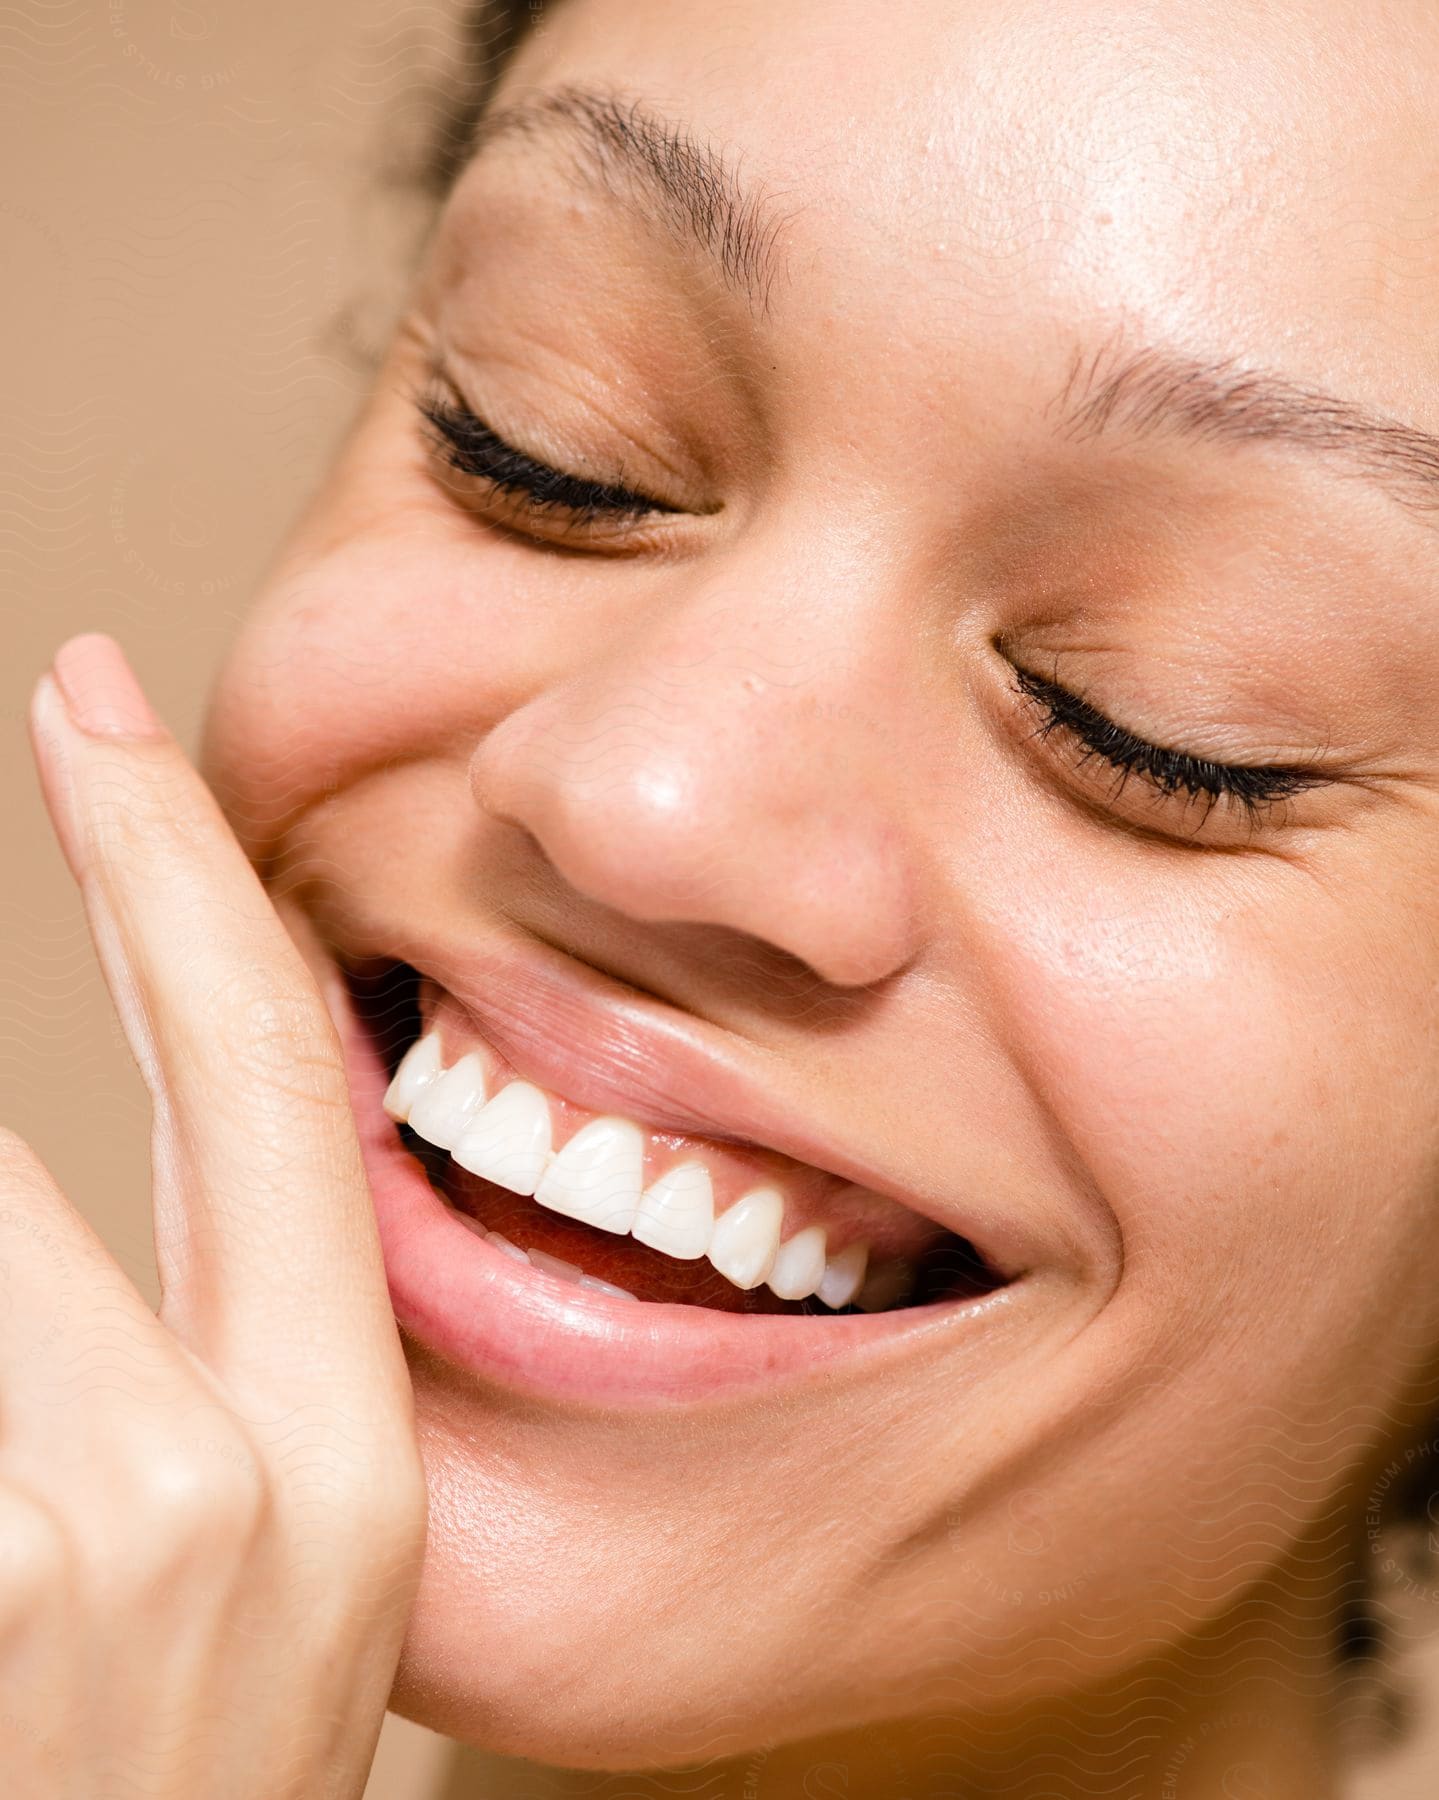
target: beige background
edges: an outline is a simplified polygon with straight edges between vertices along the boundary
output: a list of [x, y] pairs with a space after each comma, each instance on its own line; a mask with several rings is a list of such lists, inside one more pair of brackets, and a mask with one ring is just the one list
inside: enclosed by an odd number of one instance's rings
[[[77, 905], [37, 799], [21, 723], [28, 688], [63, 636], [97, 626], [119, 635], [167, 718], [193, 746], [210, 679], [270, 553], [356, 405], [429, 214], [408, 180], [432, 123], [436, 88], [454, 69], [454, 8], [426, 0], [0, 0], [0, 396], [0, 562], [5, 626], [0, 688], [4, 749], [0, 825], [7, 850], [0, 901], [0, 1118], [26, 1136], [95, 1219], [125, 1267], [153, 1295], [147, 1204], [146, 1106], [97, 975]], [[535, 1793], [534, 1777], [461, 1756], [433, 1734], [390, 1720], [369, 1792], [373, 1800]], [[1428, 1727], [1362, 1784], [1362, 1799], [1424, 1800], [1439, 1789], [1439, 1734]], [[1439, 1687], [1435, 1648], [1418, 1646], [1406, 1668], [1422, 1710]], [[1431, 1622], [1419, 1608], [1410, 1636]]]

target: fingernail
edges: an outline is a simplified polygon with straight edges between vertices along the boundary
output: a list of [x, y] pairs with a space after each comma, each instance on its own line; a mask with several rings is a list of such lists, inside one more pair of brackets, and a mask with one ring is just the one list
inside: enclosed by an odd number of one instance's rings
[[72, 720], [80, 730], [92, 736], [140, 739], [163, 736], [163, 729], [115, 640], [105, 635], [94, 633], [75, 637], [64, 644], [54, 657], [53, 672]]

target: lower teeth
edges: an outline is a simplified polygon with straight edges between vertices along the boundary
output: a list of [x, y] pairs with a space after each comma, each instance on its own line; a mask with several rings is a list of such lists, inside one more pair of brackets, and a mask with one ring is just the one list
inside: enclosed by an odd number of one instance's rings
[[[869, 1314], [982, 1293], [1003, 1285], [967, 1242], [948, 1233], [946, 1243], [924, 1249], [916, 1261], [888, 1259], [870, 1264], [860, 1288], [844, 1305], [828, 1305], [817, 1292], [797, 1302], [793, 1309], [805, 1315], [834, 1317], [858, 1313]], [[503, 1254], [568, 1283], [639, 1303], [640, 1295], [589, 1275], [574, 1265], [537, 1248], [528, 1252], [456, 1205], [446, 1191], [445, 1174], [449, 1160], [441, 1150], [401, 1123], [398, 1128], [405, 1146], [421, 1161], [439, 1198], [470, 1230], [487, 1239]], [[418, 1039], [418, 1009], [413, 1003], [419, 980], [417, 972], [396, 967], [390, 978], [402, 978], [409, 1003], [403, 1035], [413, 1044]], [[396, 1017], [392, 992], [385, 1001], [386, 1030], [392, 1035]], [[781, 1298], [776, 1304], [791, 1305]]]
[[[488, 1229], [479, 1219], [455, 1206], [447, 1197], [442, 1196], [447, 1210], [501, 1253], [553, 1277], [582, 1288], [639, 1303], [640, 1297], [627, 1289], [588, 1274], [576, 1266], [539, 1248], [527, 1250], [495, 1230]], [[889, 1260], [871, 1266], [860, 1291], [851, 1302], [835, 1310], [825, 1305], [817, 1298], [800, 1303], [800, 1310], [807, 1315], [829, 1317], [894, 1310], [908, 1299], [917, 1282], [916, 1266], [904, 1260]], [[416, 1140], [412, 1147], [422, 1152], [429, 1148]]]
[[624, 1288], [589, 1275], [574, 1265], [539, 1249], [525, 1250], [497, 1232], [488, 1230], [478, 1219], [451, 1207], [455, 1214], [472, 1232], [484, 1238], [495, 1248], [516, 1261], [523, 1261], [540, 1270], [582, 1288], [636, 1301], [638, 1297]]
[[531, 1249], [526, 1253], [531, 1264], [536, 1267], [582, 1288], [605, 1293], [630, 1300], [636, 1300], [637, 1296], [621, 1287], [591, 1276], [572, 1264], [539, 1249]]
[[[471, 1215], [450, 1205], [449, 1209], [473, 1233], [483, 1238], [503, 1254], [578, 1287], [637, 1302], [639, 1297], [630, 1291], [586, 1273], [575, 1265], [538, 1248], [526, 1250], [498, 1232], [489, 1229]], [[856, 1300], [842, 1311], [876, 1312], [891, 1309], [904, 1299], [913, 1282], [913, 1272], [907, 1263], [894, 1262], [880, 1265], [871, 1272]]]
[[489, 1232], [475, 1220], [474, 1225], [480, 1235], [486, 1235], [493, 1244], [505, 1254], [516, 1260], [529, 1260], [528, 1253], [498, 1232]]

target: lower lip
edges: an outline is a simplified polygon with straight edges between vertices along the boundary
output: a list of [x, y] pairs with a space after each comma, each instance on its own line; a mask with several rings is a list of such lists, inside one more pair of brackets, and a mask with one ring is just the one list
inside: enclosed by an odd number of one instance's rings
[[466, 1227], [438, 1195], [382, 1107], [388, 1073], [367, 1033], [347, 1007], [341, 1030], [354, 1111], [372, 1195], [394, 1312], [401, 1327], [429, 1349], [478, 1377], [533, 1396], [599, 1406], [670, 1406], [789, 1383], [843, 1366], [872, 1368], [877, 1358], [906, 1353], [938, 1332], [980, 1322], [1013, 1302], [1014, 1285], [980, 1298], [869, 1316], [835, 1317], [735, 1314], [700, 1307], [627, 1300], [578, 1287], [507, 1256]]

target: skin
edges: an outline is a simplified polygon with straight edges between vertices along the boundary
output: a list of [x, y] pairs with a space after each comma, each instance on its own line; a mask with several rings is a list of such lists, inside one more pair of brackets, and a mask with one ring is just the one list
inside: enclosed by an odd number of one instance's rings
[[[136, 1787], [159, 1800], [195, 1793], [355, 1797], [363, 1789], [418, 1578], [425, 1533], [425, 1491], [405, 1362], [389, 1308], [373, 1210], [345, 1096], [345, 1071], [325, 1004], [202, 781], [148, 707], [112, 641], [92, 636], [65, 645], [34, 694], [30, 725], [46, 801], [83, 901], [108, 984], [154, 1103], [154, 1225], [161, 1298], [157, 1316], [22, 1141], [0, 1132], [0, 1219], [6, 1231], [0, 1349], [6, 1427], [0, 1458], [0, 1754], [8, 1791], [35, 1800]], [[285, 1217], [286, 1253], [277, 1256], [276, 1216]]]
[[[932, 1339], [859, 1382], [816, 1378], [774, 1399], [627, 1416], [515, 1398], [407, 1346], [429, 1496], [428, 1546], [393, 1703], [438, 1730], [554, 1769], [532, 1792], [673, 1792], [673, 1778], [564, 1773], [706, 1766], [723, 1794], [832, 1792], [1316, 1796], [1333, 1793], [1331, 1630], [1375, 1471], [1434, 1398], [1439, 1165], [1439, 642], [1434, 521], [1330, 461], [1260, 444], [1056, 440], [1045, 411], [1082, 353], [1162, 339], [1320, 383], [1395, 419], [1438, 430], [1435, 193], [1439, 26], [1429, 6], [1025, 3], [874, 8], [824, 0], [566, 0], [506, 74], [502, 98], [576, 82], [641, 97], [735, 159], [784, 219], [774, 282], [758, 307], [632, 207], [565, 179], [566, 156], [519, 137], [478, 158], [455, 189], [373, 399], [275, 569], [217, 688], [203, 767], [291, 932], [323, 978], [333, 892], [425, 932], [532, 931], [714, 1029], [817, 1135], [856, 1131], [930, 1195], [1001, 1194], [1044, 1243], [1018, 1324]], [[509, 439], [566, 470], [657, 489], [695, 513], [657, 535], [567, 532], [458, 485], [428, 448], [412, 399], [439, 344], [467, 401]], [[1331, 779], [1260, 823], [1110, 781], [1013, 695], [1011, 663], [1051, 674], [1153, 742], [1240, 764], [1320, 758]]]

